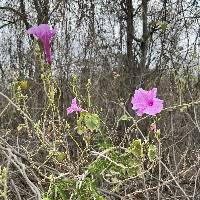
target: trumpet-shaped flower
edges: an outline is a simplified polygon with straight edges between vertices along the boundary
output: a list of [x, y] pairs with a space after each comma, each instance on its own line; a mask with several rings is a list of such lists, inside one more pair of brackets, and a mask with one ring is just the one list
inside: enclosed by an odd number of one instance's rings
[[69, 114], [75, 112], [80, 112], [85, 111], [85, 110], [78, 106], [77, 103], [76, 97], [73, 99], [72, 100], [71, 106], [67, 108], [67, 114]]
[[132, 98], [131, 102], [133, 106], [133, 110], [136, 110], [136, 114], [139, 116], [143, 116], [141, 115], [146, 114], [153, 116], [154, 116], [159, 113], [160, 113], [163, 108], [163, 100], [161, 100], [157, 98], [156, 97], [157, 92], [157, 88], [153, 88], [152, 90], [146, 91], [141, 88], [137, 90], [136, 90], [134, 95]]
[[51, 65], [52, 60], [51, 55], [51, 49], [50, 44], [51, 40], [54, 36], [56, 32], [56, 31], [52, 29], [52, 31], [50, 28], [48, 24], [41, 24], [38, 26], [34, 26], [28, 29], [27, 32], [28, 34], [32, 34], [35, 38], [40, 40], [42, 42], [43, 46], [46, 59], [49, 65], [50, 63]]

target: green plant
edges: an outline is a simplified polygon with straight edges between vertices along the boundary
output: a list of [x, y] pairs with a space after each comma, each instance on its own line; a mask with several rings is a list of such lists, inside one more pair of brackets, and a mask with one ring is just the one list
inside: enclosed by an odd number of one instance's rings
[[8, 200], [8, 194], [7, 196], [8, 190], [8, 185], [7, 181], [8, 177], [8, 171], [6, 167], [1, 167], [0, 165], [0, 199], [1, 197], [5, 200]]

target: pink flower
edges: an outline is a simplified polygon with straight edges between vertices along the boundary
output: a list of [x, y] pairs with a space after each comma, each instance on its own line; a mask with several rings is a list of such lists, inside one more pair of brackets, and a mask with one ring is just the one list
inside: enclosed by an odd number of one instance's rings
[[34, 26], [28, 29], [27, 32], [29, 34], [33, 34], [33, 36], [40, 40], [42, 42], [46, 58], [47, 61], [50, 65], [52, 61], [51, 54], [51, 50], [50, 43], [53, 36], [54, 38], [54, 36], [56, 32], [56, 31], [52, 29], [51, 31], [50, 28], [48, 24], [41, 24], [38, 26]]
[[86, 111], [84, 110], [80, 107], [77, 105], [77, 102], [76, 97], [73, 99], [72, 100], [71, 106], [67, 108], [67, 114], [69, 114], [75, 112], [79, 112]]
[[163, 108], [163, 100], [156, 98], [157, 88], [153, 88], [152, 90], [146, 91], [141, 88], [137, 90], [136, 90], [134, 95], [132, 98], [131, 102], [133, 106], [133, 110], [136, 110], [136, 114], [139, 116], [141, 116], [144, 114], [146, 114], [154, 116], [158, 113], [160, 113]]

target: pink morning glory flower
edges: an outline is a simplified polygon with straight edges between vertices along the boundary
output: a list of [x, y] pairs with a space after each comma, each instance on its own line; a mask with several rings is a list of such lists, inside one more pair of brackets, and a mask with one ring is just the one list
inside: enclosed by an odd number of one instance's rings
[[146, 114], [153, 116], [154, 116], [159, 113], [160, 113], [163, 108], [163, 100], [161, 100], [157, 98], [156, 97], [157, 92], [157, 88], [153, 88], [153, 89], [148, 91], [141, 89], [143, 88], [138, 88], [140, 89], [136, 90], [134, 95], [132, 98], [131, 102], [133, 106], [133, 110], [136, 110], [136, 114], [139, 116], [143, 116], [141, 115]]
[[51, 40], [54, 36], [56, 32], [56, 31], [52, 29], [52, 31], [50, 28], [48, 24], [41, 24], [38, 26], [34, 26], [28, 29], [27, 32], [29, 34], [33, 34], [33, 36], [41, 41], [43, 45], [45, 56], [48, 63], [49, 64], [51, 64], [52, 60], [51, 55], [51, 49], [50, 44]]
[[71, 106], [67, 108], [67, 114], [69, 114], [75, 112], [79, 112], [86, 111], [84, 110], [80, 107], [77, 105], [77, 102], [76, 97], [73, 99], [72, 100]]

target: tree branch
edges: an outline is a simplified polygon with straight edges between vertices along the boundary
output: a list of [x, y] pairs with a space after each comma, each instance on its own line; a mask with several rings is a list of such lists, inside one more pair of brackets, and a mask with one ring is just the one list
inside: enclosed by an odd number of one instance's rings
[[21, 20], [25, 23], [26, 27], [26, 29], [30, 28], [31, 25], [28, 23], [26, 14], [25, 13], [21, 13], [21, 12], [13, 8], [9, 7], [5, 7], [7, 6], [3, 7], [0, 7], [0, 10], [6, 10], [11, 12], [15, 14], [20, 17]]

